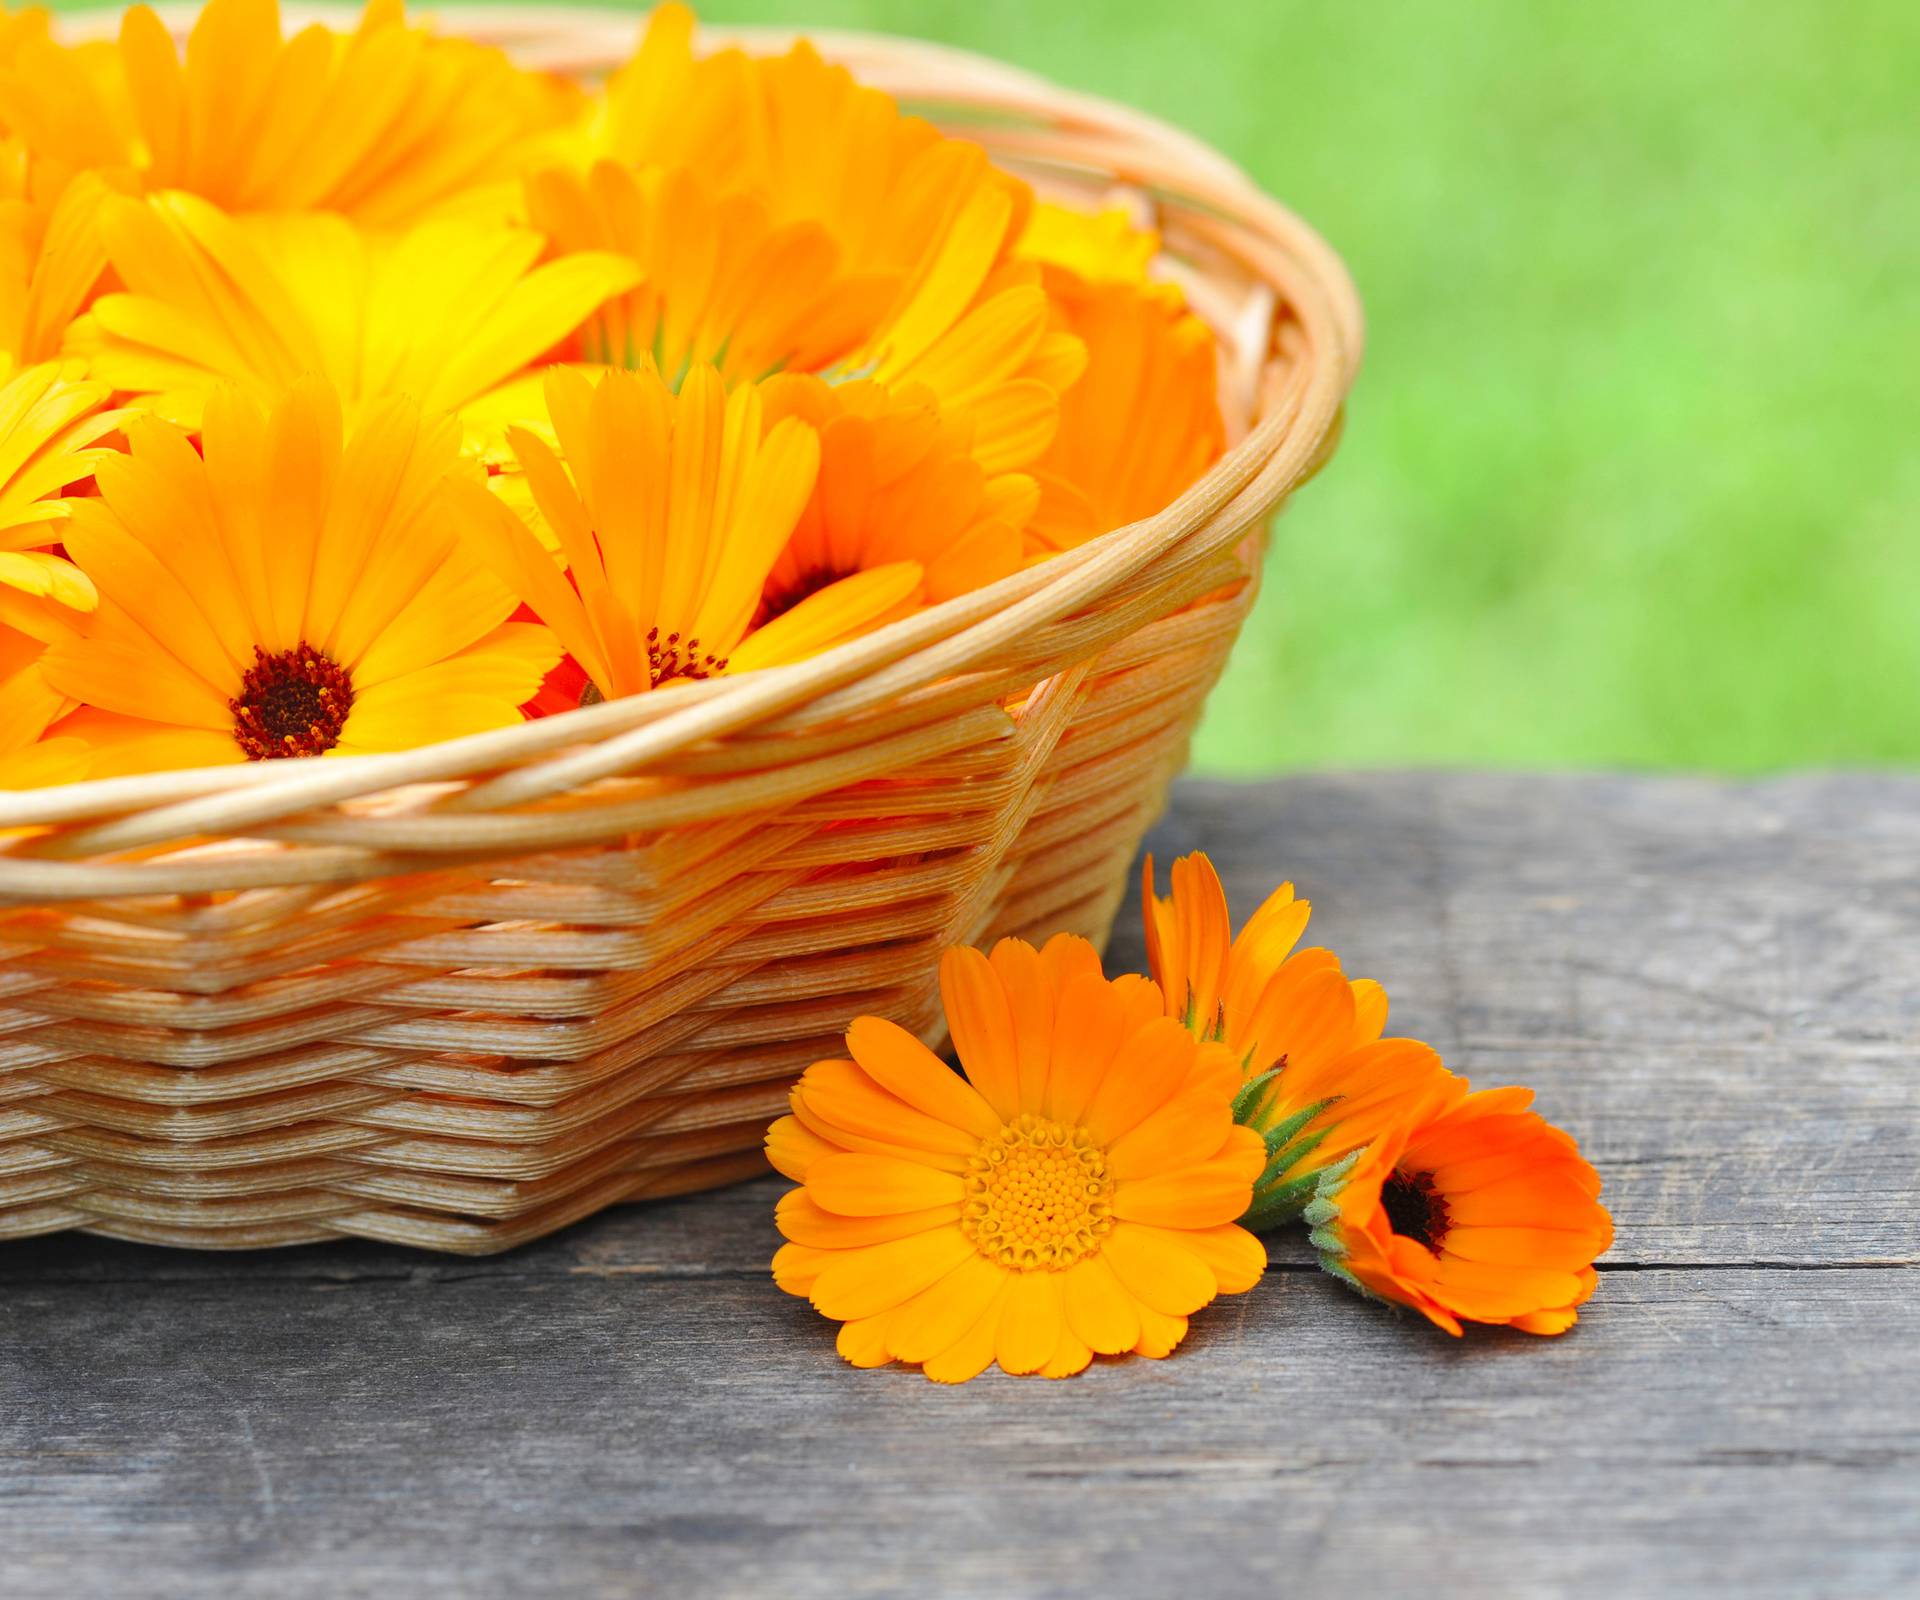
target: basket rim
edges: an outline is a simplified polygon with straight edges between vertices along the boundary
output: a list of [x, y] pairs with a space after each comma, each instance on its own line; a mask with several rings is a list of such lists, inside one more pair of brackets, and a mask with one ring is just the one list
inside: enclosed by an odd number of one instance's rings
[[[1338, 433], [1340, 409], [1359, 362], [1364, 324], [1347, 269], [1319, 235], [1213, 148], [1171, 124], [973, 52], [898, 36], [836, 30], [702, 26], [702, 46], [739, 43], [764, 52], [807, 37], [830, 59], [854, 65], [904, 100], [1007, 111], [1026, 119], [1033, 135], [1017, 159], [1141, 182], [1175, 211], [1187, 230], [1234, 255], [1273, 291], [1259, 410], [1250, 430], [1168, 507], [986, 587], [930, 607], [804, 661], [588, 707], [406, 751], [301, 762], [259, 762], [91, 780], [33, 790], [0, 791], [0, 830], [92, 822], [93, 826], [0, 846], [0, 901], [81, 897], [85, 858], [148, 844], [220, 836], [321, 807], [425, 786], [474, 781], [436, 806], [465, 816], [540, 802], [607, 777], [638, 773], [660, 756], [739, 731], [811, 723], [977, 671], [996, 643], [1114, 596], [1178, 549], [1193, 563], [1232, 547], [1322, 463]], [[576, 77], [607, 69], [627, 57], [646, 15], [604, 8], [452, 5], [430, 13], [439, 31], [499, 45], [535, 66], [559, 61]], [[56, 29], [71, 40], [106, 36], [123, 8], [105, 4], [56, 16]], [[287, 5], [284, 26], [354, 17], [353, 5]], [[183, 33], [201, 8], [177, 3], [157, 7], [168, 29]], [[928, 86], [920, 97], [890, 86], [889, 79]], [[996, 139], [969, 129], [999, 159]]]

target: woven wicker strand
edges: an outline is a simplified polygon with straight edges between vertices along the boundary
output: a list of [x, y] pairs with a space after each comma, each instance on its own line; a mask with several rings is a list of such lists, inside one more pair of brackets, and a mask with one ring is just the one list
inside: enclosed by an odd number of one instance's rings
[[[981, 58], [907, 41], [825, 33], [821, 50], [1062, 197], [1131, 200], [1163, 232], [1169, 268], [1220, 333], [1234, 447], [1162, 513], [802, 664], [682, 687], [397, 755], [265, 764], [0, 795], [0, 829], [21, 829], [0, 860], [0, 1238], [74, 1229], [167, 1244], [243, 1248], [353, 1235], [463, 1253], [502, 1250], [616, 1203], [725, 1183], [763, 1169], [759, 1139], [798, 1070], [838, 1048], [848, 1018], [876, 1011], [940, 1042], [935, 963], [944, 944], [1071, 931], [1104, 942], [1139, 840], [1156, 813], [1257, 588], [1264, 524], [1331, 452], [1362, 338], [1357, 298], [1328, 247], [1220, 157], [1175, 129]], [[593, 79], [627, 56], [638, 23], [608, 12], [452, 8], [436, 18], [449, 31], [500, 44], [524, 64]], [[770, 51], [792, 36], [746, 30], [714, 36]], [[71, 37], [112, 33], [115, 16], [69, 18]], [[343, 19], [340, 10], [290, 7], [289, 23]], [[192, 9], [161, 10], [179, 32]]]

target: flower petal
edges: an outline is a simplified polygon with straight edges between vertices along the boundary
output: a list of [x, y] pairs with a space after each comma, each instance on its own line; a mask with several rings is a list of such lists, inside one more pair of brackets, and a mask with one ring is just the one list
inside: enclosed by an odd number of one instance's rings
[[964, 1184], [957, 1175], [911, 1161], [871, 1153], [841, 1152], [821, 1157], [809, 1170], [806, 1192], [826, 1211], [845, 1217], [884, 1216], [939, 1207], [957, 1206], [964, 1198]]
[[972, 1245], [954, 1225], [858, 1250], [832, 1253], [837, 1258], [824, 1265], [813, 1284], [810, 1299], [822, 1314], [837, 1320], [853, 1320], [893, 1309], [950, 1271], [974, 1251]]

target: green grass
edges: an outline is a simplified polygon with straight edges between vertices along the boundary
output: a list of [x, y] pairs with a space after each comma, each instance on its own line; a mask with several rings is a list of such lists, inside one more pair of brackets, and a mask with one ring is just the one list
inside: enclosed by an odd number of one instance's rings
[[980, 49], [1177, 120], [1218, 145], [1317, 225], [1349, 261], [1369, 308], [1370, 348], [1339, 457], [1276, 526], [1265, 592], [1212, 703], [1196, 758], [1214, 771], [1383, 763], [1653, 764], [1745, 770], [1814, 762], [1910, 762], [1920, 755], [1920, 395], [1920, 5], [1696, 0], [1605, 4], [1108, 0], [1094, 8], [989, 0], [766, 0], [708, 6], [712, 15], [913, 32]]
[[1225, 150], [1322, 229], [1350, 263], [1370, 310], [1370, 349], [1339, 458], [1276, 526], [1264, 595], [1212, 704], [1196, 756], [1214, 771], [1389, 763], [1660, 764], [1742, 771], [1805, 763], [1910, 763], [1920, 756], [1920, 117], [1920, 8], [1906, 0], [1617, 0], [1605, 6], [1490, 0], [1467, 6], [1432, 0], [1103, 0], [1093, 7], [989, 0], [713, 0], [709, 16], [919, 33], [988, 52], [1180, 121]]

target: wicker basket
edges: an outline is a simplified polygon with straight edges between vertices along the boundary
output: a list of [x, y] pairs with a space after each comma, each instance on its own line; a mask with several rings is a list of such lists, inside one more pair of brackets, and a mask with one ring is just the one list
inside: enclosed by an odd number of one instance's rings
[[[988, 147], [1044, 190], [1088, 200], [1123, 192], [1149, 209], [1197, 307], [1222, 334], [1232, 449], [1202, 481], [1162, 514], [803, 664], [614, 703], [400, 755], [232, 768], [0, 795], [0, 827], [41, 826], [0, 859], [0, 1239], [70, 1229], [181, 1246], [258, 1247], [353, 1235], [449, 1251], [490, 1252], [539, 1236], [613, 1203], [713, 1186], [763, 1170], [759, 1139], [800, 1068], [837, 1048], [850, 1016], [877, 1011], [937, 1042], [936, 952], [946, 943], [1070, 930], [1105, 940], [1127, 872], [1254, 596], [1265, 520], [1330, 452], [1360, 343], [1359, 308], [1338, 261], [1312, 233], [1208, 149], [1166, 126], [987, 61], [920, 43], [814, 34], [824, 53]], [[525, 63], [593, 76], [631, 50], [636, 19], [604, 12], [443, 12], [448, 29], [501, 43]], [[68, 34], [116, 26], [96, 13]]]

